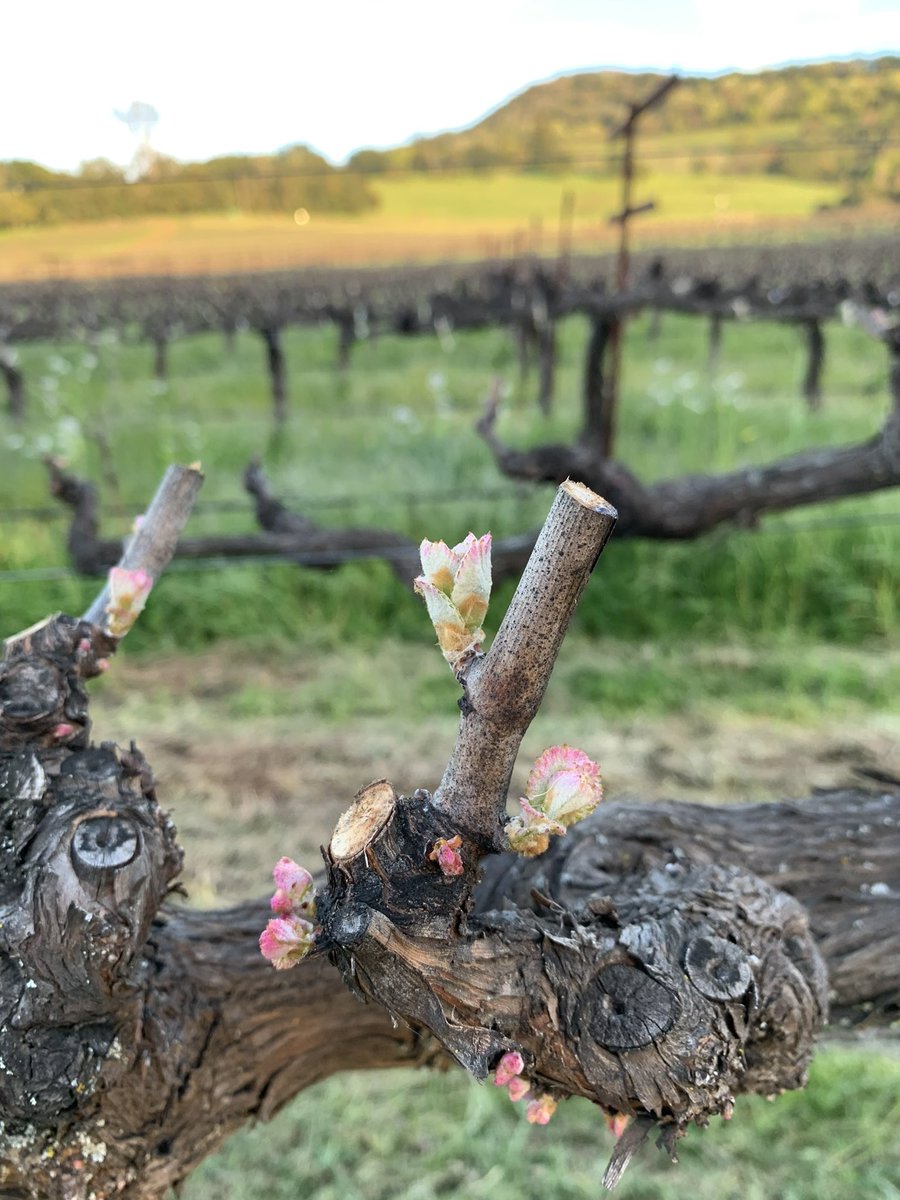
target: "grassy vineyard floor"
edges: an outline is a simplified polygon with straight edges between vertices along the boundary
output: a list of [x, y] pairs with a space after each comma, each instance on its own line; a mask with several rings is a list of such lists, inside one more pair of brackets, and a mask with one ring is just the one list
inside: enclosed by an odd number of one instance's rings
[[[292, 1200], [299, 1196], [327, 1200], [598, 1200], [601, 1176], [613, 1144], [597, 1111], [587, 1101], [567, 1101], [547, 1128], [527, 1126], [521, 1113], [490, 1085], [479, 1086], [458, 1072], [436, 1075], [403, 1073], [332, 1079], [304, 1094], [270, 1125], [239, 1133], [195, 1174], [181, 1193], [183, 1200]], [[624, 1200], [893, 1200], [900, 1198], [900, 1143], [894, 1134], [899, 1114], [900, 1059], [832, 1048], [817, 1057], [807, 1092], [784, 1095], [771, 1105], [761, 1098], [740, 1099], [730, 1123], [716, 1121], [706, 1131], [692, 1131], [679, 1147], [680, 1165], [674, 1166], [651, 1146], [632, 1165], [615, 1195]]]
[[[287, 851], [302, 862], [319, 863], [319, 848], [355, 791], [374, 778], [388, 776], [403, 791], [436, 786], [453, 742], [457, 719], [455, 682], [423, 627], [418, 643], [386, 639], [380, 646], [335, 648], [312, 640], [267, 650], [234, 644], [187, 656], [124, 656], [94, 688], [96, 737], [126, 743], [135, 737], [153, 764], [166, 805], [171, 807], [187, 852], [184, 879], [194, 904], [232, 902], [265, 891], [270, 864]], [[819, 643], [795, 646], [693, 643], [661, 647], [581, 637], [568, 638], [540, 713], [526, 737], [513, 785], [522, 788], [530, 764], [547, 745], [565, 742], [581, 746], [601, 763], [607, 794], [724, 802], [806, 794], [810, 788], [859, 783], [854, 769], [875, 765], [900, 773], [900, 721], [894, 699], [900, 692], [900, 651], [838, 649]]]

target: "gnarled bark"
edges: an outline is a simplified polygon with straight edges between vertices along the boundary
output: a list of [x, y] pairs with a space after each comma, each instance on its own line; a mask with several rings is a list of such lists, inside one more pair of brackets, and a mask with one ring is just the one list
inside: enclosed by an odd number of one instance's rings
[[[457, 672], [464, 690], [458, 741], [436, 795], [397, 796], [385, 780], [365, 788], [339, 822], [326, 853], [328, 886], [319, 903], [320, 943], [351, 987], [413, 1026], [426, 1026], [455, 1059], [482, 1079], [510, 1052], [522, 1056], [526, 1081], [540, 1102], [551, 1105], [571, 1094], [590, 1098], [608, 1113], [637, 1117], [644, 1132], [656, 1123], [670, 1152], [690, 1123], [705, 1124], [713, 1114], [730, 1115], [736, 1092], [772, 1093], [803, 1085], [815, 1035], [826, 1017], [826, 974], [802, 907], [746, 869], [668, 863], [668, 869], [621, 880], [615, 892], [569, 908], [545, 896], [542, 908], [506, 902], [501, 910], [472, 912], [482, 859], [505, 845], [504, 816], [510, 772], [522, 737], [537, 710], [568, 621], [615, 520], [614, 509], [581, 484], [562, 486], [490, 653], [467, 661]], [[443, 874], [434, 862], [436, 847], [452, 839], [459, 848], [460, 870]]]
[[[118, 964], [117, 987], [123, 990], [105, 1019], [117, 1031], [95, 1089], [65, 1087], [70, 1106], [41, 1122], [30, 1111], [18, 1122], [3, 1101], [0, 1140], [0, 1184], [8, 1195], [35, 1198], [122, 1194], [129, 1200], [154, 1200], [182, 1179], [231, 1132], [250, 1119], [267, 1119], [301, 1089], [337, 1071], [439, 1063], [440, 1047], [426, 1032], [395, 1024], [377, 1004], [360, 1005], [325, 958], [303, 962], [295, 973], [273, 972], [261, 961], [256, 940], [269, 912], [263, 900], [218, 912], [197, 912], [165, 905], [157, 914], [139, 954]], [[566, 936], [562, 911], [582, 911], [675, 862], [688, 869], [714, 863], [751, 870], [804, 903], [829, 974], [834, 1032], [845, 1022], [864, 1032], [896, 1023], [900, 1005], [900, 877], [900, 788], [876, 794], [843, 791], [789, 804], [713, 807], [691, 805], [609, 805], [535, 861], [509, 855], [488, 860], [472, 917], [515, 909], [550, 921], [553, 936]], [[61, 1029], [80, 1042], [85, 1035], [63, 992], [53, 992], [43, 1018], [49, 1029], [37, 1029], [34, 1012], [9, 1034], [21, 1047]], [[21, 980], [38, 978], [32, 959], [25, 959], [16, 989], [3, 977], [4, 1006], [30, 994]], [[84, 914], [110, 922], [110, 912], [79, 891]], [[80, 960], [67, 940], [64, 958], [77, 975]]]

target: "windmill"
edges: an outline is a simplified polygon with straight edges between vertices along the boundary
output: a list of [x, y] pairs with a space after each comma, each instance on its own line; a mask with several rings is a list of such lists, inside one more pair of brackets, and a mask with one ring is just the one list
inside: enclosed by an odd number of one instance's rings
[[126, 177], [131, 183], [146, 173], [153, 161], [153, 154], [150, 144], [151, 131], [160, 118], [157, 110], [150, 104], [138, 101], [133, 101], [126, 111], [114, 110], [116, 117], [128, 126], [137, 143], [131, 162], [126, 170]]

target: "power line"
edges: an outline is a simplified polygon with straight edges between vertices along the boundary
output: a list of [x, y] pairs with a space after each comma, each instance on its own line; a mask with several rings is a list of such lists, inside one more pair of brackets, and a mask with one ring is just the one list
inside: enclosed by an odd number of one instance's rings
[[[173, 560], [166, 573], [201, 573], [241, 567], [302, 566], [319, 567], [387, 556], [383, 546], [349, 550], [323, 550], [307, 553], [250, 556], [238, 558], [223, 557]], [[900, 527], [900, 512], [887, 512], [869, 516], [865, 515], [815, 519], [807, 522], [775, 521], [752, 531], [729, 530], [728, 537], [753, 537], [772, 534], [784, 536], [820, 533], [824, 530], [838, 530], [861, 527]], [[0, 570], [0, 586], [36, 582], [58, 581], [67, 579], [84, 581], [89, 578], [66, 566], [41, 567]]]
[[[400, 177], [433, 174], [489, 174], [506, 169], [518, 171], [544, 167], [556, 170], [565, 167], [575, 170], [614, 168], [620, 159], [620, 152], [610, 151], [600, 156], [573, 158], [569, 156], [503, 159], [482, 163], [442, 162], [422, 162], [416, 166], [386, 166], [368, 170], [346, 166], [278, 172], [258, 172], [210, 174], [185, 173], [167, 177], [146, 177], [130, 182], [123, 178], [101, 179], [56, 176], [48, 180], [31, 180], [0, 186], [0, 194], [21, 195], [49, 191], [70, 191], [124, 189], [202, 184], [243, 184], [285, 182], [308, 179], [329, 179], [350, 178], [376, 182], [381, 176]], [[855, 136], [821, 141], [771, 142], [765, 146], [705, 145], [641, 152], [641, 163], [685, 159], [696, 161], [704, 157], [735, 159], [752, 158], [770, 158], [781, 154], [810, 155], [833, 150], [847, 149], [879, 151], [900, 146], [900, 138], [889, 137], [874, 139]]]
[[[462, 500], [479, 500], [496, 502], [529, 499], [536, 495], [532, 487], [524, 486], [509, 488], [467, 488], [463, 497], [458, 488], [427, 492], [408, 490], [391, 492], [379, 490], [378, 497], [380, 508], [393, 504], [397, 506], [423, 506], [429, 504], [442, 504]], [[286, 493], [281, 497], [282, 502], [304, 512], [366, 507], [371, 509], [371, 496], [343, 497], [311, 497], [296, 493]], [[47, 521], [70, 519], [68, 511], [61, 506], [25, 506], [0, 510], [0, 522], [16, 523], [28, 520]], [[226, 513], [251, 513], [254, 500], [249, 496], [244, 500], [216, 500], [198, 501], [191, 512], [195, 515]], [[101, 517], [133, 517], [147, 506], [145, 498], [140, 501], [129, 502], [125, 501], [104, 507]]]

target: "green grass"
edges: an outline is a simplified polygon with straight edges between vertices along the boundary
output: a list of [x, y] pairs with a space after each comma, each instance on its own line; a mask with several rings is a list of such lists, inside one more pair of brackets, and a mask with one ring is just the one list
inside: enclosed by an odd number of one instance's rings
[[[573, 191], [576, 196], [576, 216], [582, 220], [602, 221], [620, 207], [621, 182], [613, 177], [604, 178], [585, 172], [529, 173], [502, 171], [445, 173], [434, 176], [414, 175], [372, 180], [381, 203], [381, 219], [471, 221], [482, 227], [514, 221], [525, 223], [539, 217], [555, 235], [562, 191]], [[641, 171], [637, 187], [658, 200], [658, 211], [642, 219], [642, 230], [652, 232], [654, 225], [674, 219], [710, 219], [723, 212], [759, 217], [790, 217], [811, 215], [819, 205], [837, 201], [842, 189], [832, 184], [785, 179], [763, 174], [683, 174], [668, 164], [656, 169]]]
[[[693, 640], [635, 643], [575, 633], [567, 638], [541, 711], [544, 720], [650, 717], [686, 713], [713, 718], [728, 709], [788, 722], [813, 724], [827, 718], [862, 716], [873, 710], [890, 711], [900, 690], [900, 653], [833, 647], [825, 653], [820, 642], [777, 641], [717, 643]], [[391, 716], [399, 724], [414, 725], [421, 717], [452, 714], [456, 691], [441, 656], [428, 650], [429, 632], [423, 629], [415, 642], [386, 637], [361, 653], [342, 653], [332, 634], [299, 634], [292, 639], [294, 651], [301, 649], [305, 671], [286, 676], [277, 667], [286, 649], [246, 647], [241, 656], [256, 666], [274, 669], [268, 676], [247, 670], [247, 680], [224, 697], [218, 711], [221, 722], [262, 718], [306, 719], [343, 725], [370, 717]]]
[[[203, 499], [244, 502], [239, 475], [250, 454], [262, 451], [274, 485], [324, 523], [371, 525], [421, 536], [457, 538], [472, 527], [502, 536], [538, 526], [553, 492], [505, 484], [471, 426], [495, 373], [512, 382], [499, 432], [513, 445], [571, 439], [577, 434], [583, 323], [575, 318], [564, 324], [556, 408], [548, 419], [537, 414], [529, 388], [518, 389], [511, 345], [502, 330], [459, 335], [448, 349], [432, 339], [385, 338], [358, 346], [350, 377], [338, 380], [333, 369], [334, 333], [296, 329], [286, 337], [291, 396], [290, 427], [273, 438], [261, 344], [252, 334], [240, 335], [234, 357], [225, 356], [219, 337], [194, 337], [173, 344], [169, 386], [151, 380], [149, 347], [132, 344], [25, 346], [20, 354], [29, 388], [30, 417], [23, 428], [0, 425], [0, 506], [49, 504], [40, 454], [54, 451], [96, 481], [105, 478], [95, 432], [104, 431], [119, 486], [103, 485], [104, 499], [143, 508], [168, 462], [202, 459], [208, 476]], [[691, 544], [624, 542], [609, 546], [578, 614], [577, 627], [587, 634], [626, 640], [822, 639], [848, 645], [894, 641], [898, 624], [897, 557], [900, 535], [896, 492], [882, 493], [765, 521], [757, 532], [722, 530]], [[728, 327], [716, 379], [705, 372], [705, 329], [700, 321], [666, 317], [660, 340], [649, 342], [643, 321], [629, 332], [619, 455], [645, 479], [754, 463], [806, 447], [866, 438], [879, 427], [887, 402], [884, 359], [878, 347], [853, 330], [829, 329], [825, 411], [810, 414], [797, 395], [804, 351], [796, 330], [768, 325]], [[199, 647], [224, 637], [288, 638], [305, 628], [328, 628], [336, 642], [374, 644], [385, 634], [421, 639], [422, 617], [418, 602], [400, 588], [382, 563], [360, 563], [326, 575], [285, 566], [237, 566], [213, 572], [171, 571], [132, 638], [138, 646]], [[0, 583], [0, 624], [7, 630], [23, 627], [47, 610], [83, 608], [95, 585], [82, 581]], [[6, 524], [0, 549], [0, 571], [65, 563], [63, 519], [51, 524]], [[204, 514], [202, 504], [191, 531], [253, 529], [252, 513]], [[105, 532], [125, 534], [129, 519], [108, 520]], [[509, 588], [501, 589], [491, 615], [502, 615]], [[316, 503], [341, 500], [341, 506], [317, 511]], [[435, 491], [450, 493], [450, 501], [428, 499]], [[502, 498], [481, 498], [482, 490], [502, 491]]]
[[[294, 1200], [298, 1195], [323, 1200], [477, 1200], [598, 1200], [602, 1174], [613, 1144], [600, 1115], [588, 1102], [567, 1101], [545, 1129], [527, 1126], [517, 1108], [490, 1085], [479, 1086], [456, 1071], [445, 1076], [399, 1073], [334, 1078], [302, 1095], [271, 1124], [238, 1133], [191, 1177], [182, 1194], [184, 1200]], [[630, 1200], [900, 1200], [900, 1142], [894, 1134], [900, 1113], [900, 1059], [867, 1052], [827, 1049], [814, 1062], [807, 1091], [783, 1095], [773, 1105], [760, 1098], [739, 1099], [732, 1122], [715, 1121], [706, 1131], [692, 1130], [679, 1146], [679, 1165], [674, 1166], [650, 1143], [633, 1162], [615, 1195]]]

